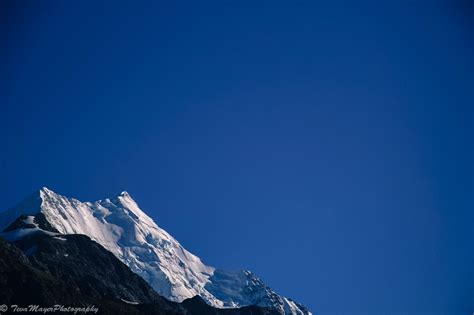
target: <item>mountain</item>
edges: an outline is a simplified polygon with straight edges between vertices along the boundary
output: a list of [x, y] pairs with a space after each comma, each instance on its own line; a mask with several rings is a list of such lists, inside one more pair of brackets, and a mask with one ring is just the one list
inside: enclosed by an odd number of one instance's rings
[[225, 271], [204, 264], [201, 259], [187, 251], [172, 236], [162, 229], [147, 215], [139, 207], [126, 191], [116, 197], [92, 202], [81, 202], [75, 199], [62, 196], [46, 188], [43, 188], [16, 206], [0, 214], [0, 230], [5, 228], [21, 215], [36, 215], [39, 223], [46, 227], [47, 231], [54, 231], [60, 234], [82, 234], [86, 235], [112, 253], [135, 273], [142, 277], [161, 295], [175, 302], [181, 302], [186, 299], [199, 296], [211, 306], [221, 308], [232, 308], [253, 305], [275, 309], [286, 314], [311, 314], [305, 307], [288, 298], [280, 296], [249, 271]]
[[198, 297], [186, 300], [181, 303], [172, 302], [160, 296], [140, 277], [134, 273], [111, 253], [85, 235], [66, 235], [44, 230], [40, 225], [41, 220], [34, 216], [26, 216], [22, 215], [1, 234], [6, 238], [10, 239], [11, 243], [0, 240], [0, 300], [7, 305], [15, 304], [24, 307], [35, 304], [44, 307], [60, 305], [85, 308], [94, 306], [99, 314], [147, 314], [180, 315], [212, 314], [221, 315], [275, 315], [279, 312], [259, 307], [247, 307], [236, 309], [219, 309], [211, 307]]
[[95, 306], [99, 309], [101, 314], [137, 314], [140, 312], [128, 301], [139, 301], [141, 305], [155, 305], [156, 314], [173, 314], [177, 315], [186, 314], [186, 310], [180, 308], [180, 306], [161, 297], [142, 279], [131, 271], [112, 254], [84, 235], [64, 235], [60, 237], [47, 233], [29, 231], [28, 235], [22, 235], [21, 244], [10, 244], [0, 239], [0, 272], [2, 276], [0, 282], [0, 299], [3, 304], [24, 306], [37, 304], [46, 307], [54, 305], [61, 305], [77, 307]]

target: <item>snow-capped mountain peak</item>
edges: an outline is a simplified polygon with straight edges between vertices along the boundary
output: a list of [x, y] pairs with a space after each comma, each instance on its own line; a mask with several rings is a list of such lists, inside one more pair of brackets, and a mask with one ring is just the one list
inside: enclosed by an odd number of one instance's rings
[[103, 246], [144, 279], [161, 295], [178, 302], [199, 295], [209, 304], [216, 307], [237, 307], [251, 305], [275, 308], [286, 314], [311, 314], [305, 307], [277, 294], [249, 271], [224, 271], [204, 264], [201, 259], [183, 248], [180, 243], [164, 230], [159, 227], [146, 213], [142, 211], [128, 192], [124, 191], [116, 197], [92, 202], [81, 202], [75, 199], [62, 196], [44, 187], [15, 207], [0, 214], [0, 229], [1, 231], [21, 215], [33, 215], [41, 213], [54, 231], [63, 234], [85, 234]]

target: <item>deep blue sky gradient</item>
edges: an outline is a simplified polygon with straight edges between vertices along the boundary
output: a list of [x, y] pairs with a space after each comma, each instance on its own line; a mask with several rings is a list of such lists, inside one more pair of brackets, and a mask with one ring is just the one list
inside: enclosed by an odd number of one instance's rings
[[473, 243], [473, 118], [472, 103], [473, 10], [469, 1], [331, 1], [327, 3], [308, 1], [125, 2], [5, 1], [1, 3], [1, 105], [0, 208], [4, 210], [42, 186], [85, 201], [110, 197], [126, 189], [160, 225], [208, 263], [223, 268], [252, 270], [278, 292], [291, 297], [322, 313], [334, 311], [431, 311], [469, 313], [474, 310]]

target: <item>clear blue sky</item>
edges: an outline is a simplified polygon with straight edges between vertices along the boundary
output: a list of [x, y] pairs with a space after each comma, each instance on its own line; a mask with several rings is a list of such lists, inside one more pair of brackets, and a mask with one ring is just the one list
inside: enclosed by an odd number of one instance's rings
[[470, 312], [474, 309], [473, 244], [473, 79], [472, 74], [473, 38], [472, 3], [457, 1], [289, 1], [141, 2], [1, 1], [1, 105], [0, 207], [5, 210], [42, 185], [81, 200], [97, 200], [127, 190], [152, 217], [190, 250], [212, 265], [232, 269], [251, 269], [278, 292], [304, 303], [314, 311], [417, 311]]

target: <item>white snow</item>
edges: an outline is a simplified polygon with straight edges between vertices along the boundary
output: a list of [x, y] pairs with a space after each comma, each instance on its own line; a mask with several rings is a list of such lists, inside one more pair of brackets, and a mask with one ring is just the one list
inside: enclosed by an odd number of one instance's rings
[[120, 300], [127, 304], [133, 305], [137, 305], [140, 303], [138, 302], [130, 301], [123, 299]]
[[[179, 302], [197, 295], [201, 296], [206, 302], [215, 307], [239, 307], [249, 305], [257, 305], [276, 308], [287, 314], [311, 314], [305, 308], [286, 298], [279, 296], [249, 271], [238, 271], [232, 272], [220, 270], [204, 264], [201, 259], [184, 249], [177, 240], [156, 224], [148, 215], [143, 212], [129, 194], [125, 191], [115, 198], [83, 203], [75, 199], [61, 196], [46, 188], [42, 188], [37, 195], [33, 195], [18, 206], [0, 214], [0, 231], [22, 214], [34, 214], [41, 212], [49, 223], [62, 234], [85, 234], [109, 250], [133, 271], [142, 277], [160, 294], [171, 300]], [[24, 235], [11, 235], [12, 240]]]

